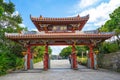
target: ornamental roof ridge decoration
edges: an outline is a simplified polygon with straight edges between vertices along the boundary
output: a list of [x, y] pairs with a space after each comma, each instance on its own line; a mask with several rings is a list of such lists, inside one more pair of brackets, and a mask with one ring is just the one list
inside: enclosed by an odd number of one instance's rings
[[73, 20], [77, 21], [81, 20], [80, 21], [84, 20], [88, 20], [89, 18], [89, 14], [87, 15], [82, 17], [78, 15], [79, 16], [71, 17], [64, 17], [60, 18], [62, 17], [57, 18], [53, 17], [43, 17], [41, 14], [40, 17], [34, 17], [30, 15], [30, 19], [33, 21], [50, 21], [48, 20], [52, 21], [56, 20], [55, 21], [57, 20], [58, 21], [64, 20], [63, 21], [71, 20], [69, 21], [75, 21]]

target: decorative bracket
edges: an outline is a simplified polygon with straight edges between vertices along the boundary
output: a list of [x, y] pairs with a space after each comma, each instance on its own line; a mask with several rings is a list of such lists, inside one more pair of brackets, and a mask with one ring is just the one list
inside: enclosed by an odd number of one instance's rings
[[48, 40], [43, 40], [43, 42], [46, 46], [48, 41]]
[[95, 45], [96, 47], [97, 43], [101, 42], [101, 38], [100, 40], [96, 40], [90, 39], [90, 40], [93, 44], [94, 47]]
[[78, 40], [72, 40], [74, 47], [76, 45], [77, 41]]

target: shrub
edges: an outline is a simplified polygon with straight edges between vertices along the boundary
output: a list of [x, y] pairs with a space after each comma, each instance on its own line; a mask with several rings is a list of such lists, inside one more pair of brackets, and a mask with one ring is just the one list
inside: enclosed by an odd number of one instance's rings
[[82, 57], [84, 58], [78, 57], [77, 58], [78, 63], [83, 64], [81, 65], [86, 65], [87, 63], [87, 57]]

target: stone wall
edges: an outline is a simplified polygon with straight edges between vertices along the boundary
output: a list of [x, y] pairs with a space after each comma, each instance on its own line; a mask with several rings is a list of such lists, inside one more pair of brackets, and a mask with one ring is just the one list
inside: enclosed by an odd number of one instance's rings
[[105, 68], [117, 71], [120, 71], [120, 51], [118, 52], [107, 54], [105, 54], [102, 60], [102, 67]]

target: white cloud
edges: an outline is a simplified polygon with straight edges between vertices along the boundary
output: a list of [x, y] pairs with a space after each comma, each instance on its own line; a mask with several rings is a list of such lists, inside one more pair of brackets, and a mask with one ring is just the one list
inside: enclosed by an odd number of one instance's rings
[[23, 24], [19, 24], [19, 26], [24, 28], [27, 27]]
[[20, 14], [18, 13], [20, 12], [16, 11], [11, 15], [14, 16], [18, 16]]
[[78, 3], [73, 6], [74, 7], [72, 12], [74, 12], [76, 14], [78, 12], [90, 7], [96, 4], [102, 0], [80, 0], [77, 2]]
[[[120, 6], [120, 0], [111, 0], [107, 3], [108, 2], [104, 3], [106, 2], [101, 2], [101, 4], [96, 7], [93, 7], [86, 10], [79, 14], [82, 16], [89, 14], [90, 15], [90, 19], [89, 19], [88, 23], [93, 23], [93, 25], [98, 27], [99, 25], [99, 27], [105, 23], [109, 18], [109, 14], [113, 12], [116, 8]], [[78, 8], [81, 9], [81, 8], [82, 7]]]
[[38, 31], [38, 29], [36, 28], [32, 28], [34, 29], [28, 29], [31, 31]]
[[93, 30], [94, 28], [92, 24], [93, 23], [87, 23], [82, 30], [83, 31]]
[[100, 0], [80, 0], [78, 4], [78, 7], [83, 8], [89, 7], [90, 6], [94, 4], [98, 1]]
[[3, 2], [6, 2], [6, 0], [3, 0]]

